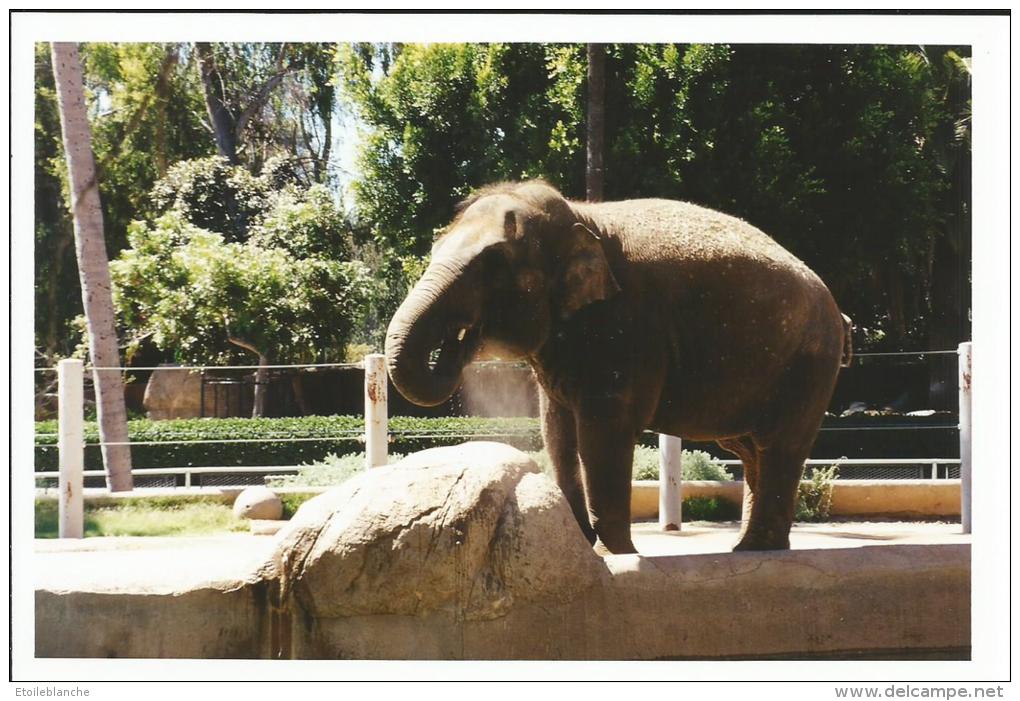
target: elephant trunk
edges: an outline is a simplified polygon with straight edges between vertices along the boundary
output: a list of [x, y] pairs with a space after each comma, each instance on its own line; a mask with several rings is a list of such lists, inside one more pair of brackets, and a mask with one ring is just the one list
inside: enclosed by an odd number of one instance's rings
[[[385, 345], [389, 375], [395, 386], [409, 401], [422, 406], [435, 406], [449, 399], [460, 385], [462, 370], [477, 349], [479, 334], [476, 310], [464, 310], [464, 303], [471, 295], [457, 293], [458, 282], [462, 278], [464, 266], [456, 267], [435, 260], [396, 312], [388, 327]], [[431, 356], [437, 348], [439, 353], [434, 366], [430, 365]]]

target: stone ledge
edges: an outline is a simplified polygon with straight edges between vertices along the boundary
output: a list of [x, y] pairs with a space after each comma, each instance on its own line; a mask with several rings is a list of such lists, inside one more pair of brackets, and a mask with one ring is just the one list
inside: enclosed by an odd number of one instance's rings
[[[40, 657], [267, 658], [279, 647], [269, 641], [290, 638], [288, 656], [299, 658], [428, 659], [696, 659], [841, 657], [962, 658], [970, 646], [970, 546], [966, 544], [890, 545], [761, 553], [718, 553], [651, 557], [609, 556], [599, 584], [577, 600], [558, 605], [521, 605], [492, 620], [466, 620], [452, 608], [423, 615], [348, 616], [307, 621], [274, 619], [267, 583], [238, 567], [232, 580], [223, 576], [213, 585], [201, 579], [158, 593], [141, 582], [125, 584], [124, 569], [148, 567], [151, 554], [141, 550], [119, 551], [119, 568], [107, 570], [108, 586], [96, 582], [77, 588], [70, 573], [62, 586], [52, 572], [36, 589], [36, 654]], [[217, 548], [208, 546], [203, 557], [214, 561]]]

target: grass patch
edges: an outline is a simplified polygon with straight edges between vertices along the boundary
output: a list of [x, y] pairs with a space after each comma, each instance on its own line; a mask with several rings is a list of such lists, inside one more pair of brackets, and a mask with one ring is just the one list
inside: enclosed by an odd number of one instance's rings
[[[221, 503], [200, 501], [183, 503], [167, 500], [161, 504], [153, 500], [131, 499], [115, 505], [86, 506], [84, 517], [85, 537], [114, 536], [170, 536], [199, 535], [249, 530], [248, 520], [234, 518], [230, 506]], [[35, 504], [35, 538], [56, 538], [58, 530], [58, 502], [52, 499], [38, 499]]]

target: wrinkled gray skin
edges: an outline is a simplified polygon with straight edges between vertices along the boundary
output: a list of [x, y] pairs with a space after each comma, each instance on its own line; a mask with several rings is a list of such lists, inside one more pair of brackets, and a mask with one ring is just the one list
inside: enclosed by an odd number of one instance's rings
[[[568, 201], [543, 181], [490, 186], [469, 199], [433, 249], [432, 262], [392, 319], [385, 342], [390, 376], [401, 393], [416, 404], [433, 405], [446, 401], [459, 386], [462, 369], [481, 349], [528, 360], [540, 384], [543, 434], [560, 486], [587, 538], [614, 553], [634, 552], [630, 531], [631, 469], [635, 440], [646, 429], [698, 440], [714, 440], [742, 460], [751, 494], [748, 514], [736, 550], [788, 549], [798, 481], [832, 393], [849, 331], [828, 289], [812, 271], [763, 233], [740, 220], [686, 203], [652, 199], [593, 204]], [[433, 369], [428, 362], [434, 350], [441, 349]]]

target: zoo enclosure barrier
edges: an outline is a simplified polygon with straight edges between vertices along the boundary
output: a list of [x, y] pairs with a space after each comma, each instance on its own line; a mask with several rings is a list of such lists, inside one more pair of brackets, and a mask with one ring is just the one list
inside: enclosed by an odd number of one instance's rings
[[[104, 471], [84, 471], [84, 364], [79, 360], [62, 360], [58, 367], [58, 445], [59, 537], [81, 537], [82, 524], [84, 477], [103, 476]], [[961, 522], [964, 534], [971, 530], [971, 386], [972, 344], [968, 342], [959, 345], [959, 421], [960, 458], [888, 459], [838, 459], [839, 464], [856, 465], [927, 464], [931, 466], [931, 478], [936, 478], [939, 465], [959, 464], [961, 484]], [[365, 357], [365, 433], [366, 468], [387, 464], [387, 385], [384, 355], [375, 354]], [[660, 525], [667, 530], [677, 529], [681, 526], [680, 509], [682, 494], [680, 438], [661, 434], [659, 438], [660, 472]], [[139, 468], [132, 471], [135, 476], [163, 475], [184, 475], [184, 486], [192, 486], [192, 475], [235, 472], [277, 474], [288, 468], [279, 466], [236, 466], [226, 467]], [[164, 443], [200, 443], [324, 441], [328, 438], [255, 438], [184, 441], [168, 441]], [[136, 370], [145, 368], [91, 368], [92, 372]], [[336, 367], [350, 364], [315, 364], [277, 367]], [[832, 459], [806, 461], [807, 465], [832, 464]], [[740, 465], [740, 460], [718, 460], [725, 465]], [[36, 479], [52, 477], [52, 473], [35, 472]], [[228, 369], [256, 369], [258, 366], [232, 366]], [[838, 430], [874, 430], [874, 428], [852, 427]], [[929, 351], [912, 355], [928, 355], [947, 351]], [[120, 445], [144, 445], [139, 441], [129, 441]], [[907, 354], [862, 354], [857, 357]], [[205, 369], [179, 367], [183, 370]]]

